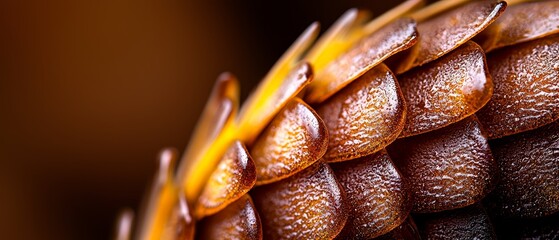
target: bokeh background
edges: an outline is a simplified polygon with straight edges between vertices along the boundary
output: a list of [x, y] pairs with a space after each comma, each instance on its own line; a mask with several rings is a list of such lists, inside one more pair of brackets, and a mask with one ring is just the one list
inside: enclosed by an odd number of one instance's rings
[[401, 1], [358, 0], [340, 1], [220, 1], [80, 0], [18, 1], [0, 0], [0, 230], [2, 239], [110, 239], [116, 213], [123, 207], [137, 208], [156, 167], [155, 156], [161, 148], [171, 146], [183, 151], [216, 77], [223, 71], [232, 71], [241, 81], [243, 99], [295, 38], [313, 21], [320, 21], [324, 29], [346, 10], [352, 7], [369, 9], [375, 14], [380, 14]]

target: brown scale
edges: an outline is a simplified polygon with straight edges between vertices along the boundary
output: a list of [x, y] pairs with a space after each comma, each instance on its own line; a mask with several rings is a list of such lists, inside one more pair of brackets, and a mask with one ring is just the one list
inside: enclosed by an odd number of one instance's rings
[[481, 204], [477, 204], [463, 208], [435, 214], [423, 215], [416, 218], [422, 239], [427, 240], [431, 239], [442, 240], [446, 239], [450, 240], [461, 239], [497, 239], [494, 228], [488, 214]]
[[251, 198], [247, 193], [240, 198], [215, 215], [209, 216], [198, 223], [197, 231], [197, 239], [211, 240], [216, 239], [232, 239], [258, 240], [262, 239], [262, 226], [260, 218]]
[[488, 56], [489, 69], [494, 81], [494, 93], [491, 99], [484, 108], [480, 110], [477, 114], [484, 127], [488, 132], [489, 138], [494, 139], [529, 130], [545, 125], [559, 119], [559, 34], [528, 42], [515, 45], [492, 52]]
[[397, 66], [393, 68], [398, 75], [414, 67], [423, 65], [440, 57], [448, 53], [459, 46], [465, 43], [488, 26], [499, 17], [506, 7], [506, 2], [502, 1], [475, 1], [443, 13], [418, 24], [417, 28], [420, 37], [416, 45], [404, 53], [405, 57], [399, 56], [402, 60], [397, 62]]
[[557, 121], [538, 129], [492, 141], [490, 146], [499, 165], [502, 177], [492, 195], [492, 200], [490, 204], [498, 215], [509, 217], [526, 217], [530, 218], [550, 215], [559, 211], [559, 123]]
[[263, 224], [264, 239], [332, 239], [341, 231], [347, 219], [347, 211], [344, 205], [345, 195], [341, 187], [337, 181], [331, 168], [326, 163], [318, 162], [313, 165], [289, 178], [271, 184], [258, 187], [254, 189], [252, 194]]
[[326, 151], [328, 144], [328, 133], [324, 123], [312, 109], [300, 99], [296, 98], [288, 103], [278, 114], [263, 132], [256, 141], [250, 151], [255, 163], [256, 167], [257, 180], [256, 185], [261, 185], [277, 181], [288, 177], [308, 167], [320, 159]]
[[191, 137], [188, 145], [182, 157], [176, 172], [175, 181], [179, 185], [182, 183], [187, 195], [187, 199], [190, 204], [194, 204], [196, 200], [194, 196], [198, 195], [202, 189], [203, 184], [197, 184], [191, 185], [194, 181], [186, 181], [188, 175], [196, 175], [197, 182], [201, 183], [208, 178], [213, 169], [207, 165], [216, 166], [220, 158], [215, 158], [215, 162], [211, 160], [202, 160], [202, 156], [208, 151], [226, 128], [231, 125], [237, 115], [239, 104], [239, 83], [236, 77], [229, 73], [222, 73], [218, 78], [213, 88], [209, 98], [199, 119], [196, 127]]
[[487, 140], [481, 129], [480, 124], [474, 116], [439, 130], [416, 136], [398, 140], [388, 147], [389, 153], [409, 184], [412, 193], [413, 205], [412, 212], [423, 213], [438, 212], [463, 207], [477, 202], [493, 189], [496, 180], [497, 166], [491, 154]]
[[243, 104], [236, 120], [238, 126], [239, 135], [246, 144], [250, 146], [258, 135], [266, 126], [269, 122], [280, 110], [308, 84], [314, 79], [312, 66], [307, 62], [295, 62], [305, 50], [314, 38], [318, 32], [318, 23], [313, 23], [305, 31], [282, 56], [254, 91]]
[[403, 18], [393, 22], [364, 38], [343, 54], [328, 64], [323, 71], [317, 73], [316, 79], [309, 85], [309, 93], [305, 99], [310, 103], [315, 103], [323, 101], [366, 72], [394, 54], [410, 47], [416, 42], [417, 38], [416, 24], [414, 20], [407, 18]]
[[488, 102], [491, 97], [493, 86], [487, 67], [483, 50], [476, 43], [468, 42], [462, 46], [450, 53], [426, 65], [407, 72], [398, 78], [407, 108], [406, 123], [400, 137], [412, 136], [441, 128], [465, 118], [473, 114]]
[[349, 211], [349, 217], [344, 229], [338, 237], [340, 239], [350, 238], [353, 239], [369, 239], [379, 236], [388, 232], [402, 224], [408, 215], [411, 208], [411, 201], [409, 191], [406, 187], [401, 175], [395, 167], [393, 162], [384, 150], [374, 154], [354, 160], [335, 164], [332, 165], [338, 180], [342, 186], [346, 194]]
[[405, 114], [405, 107], [402, 95], [395, 77], [385, 65], [381, 64], [367, 73], [319, 106], [316, 111], [324, 121], [330, 136], [328, 149], [324, 157], [325, 161], [334, 162], [343, 161], [369, 155], [382, 149], [397, 138], [403, 126]]
[[545, 1], [543, 2], [531, 2], [508, 6], [506, 10], [498, 19], [482, 32], [476, 36], [475, 41], [479, 43], [486, 52], [499, 48], [547, 36], [559, 32], [559, 1]]
[[235, 141], [229, 148], [208, 180], [198, 200], [195, 215], [198, 218], [215, 213], [224, 208], [228, 204], [234, 201], [249, 191], [254, 185], [256, 181], [256, 170], [255, 165], [244, 145], [240, 141]]

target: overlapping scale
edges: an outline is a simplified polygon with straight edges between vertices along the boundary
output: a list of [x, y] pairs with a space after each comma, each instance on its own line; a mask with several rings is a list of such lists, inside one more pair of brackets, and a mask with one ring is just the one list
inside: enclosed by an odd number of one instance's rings
[[404, 125], [405, 111], [405, 104], [395, 76], [385, 65], [381, 64], [373, 69], [317, 107], [317, 112], [324, 121], [329, 133], [329, 144], [328, 149], [324, 157], [326, 161], [333, 162], [343, 161], [371, 154], [382, 149], [396, 139]]
[[385, 234], [403, 223], [408, 215], [411, 208], [411, 201], [409, 192], [400, 173], [398, 172], [388, 154], [384, 150], [374, 154], [354, 160], [335, 164], [332, 165], [337, 178], [346, 193], [349, 217], [345, 226], [338, 238], [343, 239], [349, 238], [354, 239], [370, 239]]
[[260, 218], [251, 198], [248, 194], [245, 194], [222, 210], [216, 214], [205, 218], [197, 225], [197, 239], [211, 240], [216, 239], [234, 239], [257, 240], [262, 239], [262, 226]]
[[177, 152], [172, 149], [164, 149], [159, 156], [159, 168], [148, 196], [144, 203], [143, 212], [141, 212], [137, 227], [137, 231], [134, 236], [139, 239], [168, 239], [172, 240], [177, 239], [191, 239], [194, 233], [194, 224], [186, 200], [180, 191], [174, 184], [174, 178], [175, 164], [177, 157]]
[[307, 94], [305, 100], [311, 103], [316, 103], [321, 102], [328, 98], [360, 76], [383, 61], [390, 56], [396, 53], [411, 47], [415, 42], [417, 37], [416, 24], [412, 19], [403, 18], [393, 22], [364, 38], [347, 51], [331, 62], [321, 71], [316, 73], [316, 79], [309, 85]]
[[409, 0], [402, 3], [381, 15], [367, 22], [369, 18], [369, 12], [363, 10], [351, 9], [347, 11], [325, 32], [309, 50], [304, 59], [311, 63], [317, 73], [321, 73], [327, 65], [354, 46], [356, 42], [368, 36], [408, 13], [418, 8], [424, 4], [424, 0]]
[[[261, 131], [275, 115], [290, 99], [298, 94], [312, 79], [312, 68], [307, 62], [299, 62], [303, 54], [318, 35], [318, 24], [314, 23], [296, 40], [290, 48], [278, 61], [266, 76], [259, 86], [243, 105], [238, 116], [236, 111], [232, 111], [223, 128], [218, 133], [216, 137], [207, 148], [195, 150], [198, 154], [192, 158], [186, 154], [182, 161], [185, 165], [180, 167], [177, 182], [181, 182], [186, 193], [187, 200], [192, 204], [196, 201], [205, 183], [230, 144], [235, 140], [240, 140], [250, 145]], [[238, 92], [233, 99], [234, 103], [238, 104]], [[218, 100], [221, 95], [217, 95]]]
[[459, 46], [465, 43], [492, 23], [503, 12], [506, 7], [506, 2], [502, 1], [473, 1], [457, 8], [450, 10], [418, 23], [417, 29], [420, 36], [416, 45], [409, 51], [406, 59], [398, 63], [394, 69], [396, 73], [400, 74], [414, 67], [423, 65], [436, 59], [448, 53]]
[[491, 154], [487, 140], [481, 129], [481, 125], [475, 117], [471, 117], [439, 130], [416, 136], [397, 140], [396, 142], [388, 147], [389, 153], [409, 184], [413, 197], [413, 212], [422, 213], [438, 212], [467, 206], [481, 199], [494, 188], [497, 171], [497, 166]]
[[256, 167], [257, 180], [256, 184], [260, 185], [277, 181], [288, 177], [308, 167], [320, 159], [324, 154], [328, 145], [328, 133], [324, 123], [312, 109], [300, 99], [296, 98], [288, 103], [278, 114], [266, 129], [262, 133], [256, 141], [250, 151], [255, 163]]
[[399, 82], [407, 107], [406, 123], [400, 137], [406, 137], [438, 129], [463, 119], [473, 114], [487, 103], [491, 97], [493, 86], [487, 67], [483, 50], [476, 43], [468, 42], [456, 50], [424, 66], [416, 68], [399, 77]]
[[440, 213], [427, 215], [416, 218], [423, 239], [451, 240], [460, 239], [497, 239], [494, 228], [488, 214], [481, 204], [476, 204], [468, 207]]
[[477, 114], [484, 127], [488, 132], [489, 138], [498, 138], [533, 129], [547, 124], [559, 119], [559, 34], [504, 48], [489, 54], [488, 59], [489, 69], [494, 81], [494, 93], [491, 99], [483, 109]]
[[479, 43], [486, 52], [499, 48], [547, 36], [559, 32], [559, 2], [555, 1], [544, 1], [540, 2], [530, 2], [508, 6], [505, 12], [493, 23], [476, 37], [475, 41]]
[[189, 240], [194, 239], [195, 229], [195, 224], [193, 219], [191, 216], [187, 202], [183, 195], [179, 195], [179, 199], [178, 200], [171, 211], [170, 216], [164, 228], [160, 237], [152, 238], [153, 239], [180, 240]]
[[363, 23], [368, 17], [368, 12], [355, 9], [350, 9], [337, 19], [335, 23], [330, 26], [326, 32], [322, 34], [309, 50], [309, 51], [305, 56], [306, 61], [311, 63], [315, 72], [319, 72], [323, 70], [326, 65], [345, 51], [350, 48], [358, 36], [356, 36], [355, 32]]
[[[424, 239], [494, 239], [495, 235], [487, 214], [479, 202], [495, 186], [500, 167], [502, 180], [488, 202], [499, 217], [546, 217], [551, 220], [559, 210], [559, 54], [558, 4], [554, 1], [517, 4], [493, 24], [508, 4], [503, 1], [475, 1], [447, 11], [465, 1], [443, 1], [412, 15], [420, 24], [409, 18], [390, 21], [417, 5], [420, 0], [403, 3], [397, 14], [364, 24], [365, 18], [355, 10], [348, 11], [307, 56], [302, 59], [318, 32], [318, 24], [311, 25], [278, 62], [246, 103], [237, 118], [238, 92], [237, 80], [230, 74], [222, 75], [182, 162], [188, 164], [179, 168], [179, 177], [174, 180], [172, 160], [163, 160], [147, 209], [147, 216], [140, 218], [137, 236], [146, 239], [193, 239], [194, 223], [188, 208], [193, 198], [198, 199], [195, 216], [202, 219], [198, 224], [199, 238], [278, 239], [346, 239], [419, 239], [417, 228], [408, 213], [413, 210]], [[523, 237], [557, 237], [557, 225], [522, 229]], [[397, 52], [401, 52], [387, 63], [400, 75], [399, 83], [383, 61]], [[295, 95], [303, 96], [317, 108], [317, 114], [301, 99]], [[173, 159], [174, 153], [165, 152], [160, 159]], [[182, 182], [187, 195], [182, 195], [176, 184]], [[241, 142], [249, 144], [254, 163]], [[253, 189], [254, 204], [248, 193], [255, 183], [260, 186]], [[492, 137], [491, 147], [499, 164], [494, 160], [487, 140]], [[487, 65], [484, 50], [497, 50], [490, 53]], [[205, 189], [201, 188], [216, 165]], [[483, 48], [469, 40], [482, 31], [475, 39]], [[237, 138], [229, 152], [224, 151]], [[394, 162], [383, 148], [387, 148]]]
[[212, 174], [206, 184], [198, 200], [194, 216], [201, 218], [204, 216], [213, 214], [226, 207], [226, 205], [238, 199], [250, 190], [254, 185], [256, 181], [256, 170], [254, 162], [243, 144], [236, 140], [229, 148]]
[[501, 178], [496, 188], [492, 194], [494, 198], [491, 202], [492, 209], [500, 215], [507, 217], [526, 217], [531, 218], [544, 216], [559, 212], [559, 122], [556, 121], [538, 129], [492, 141], [491, 148], [501, 171]]
[[282, 56], [275, 64], [255, 90], [249, 97], [243, 105], [236, 122], [238, 126], [237, 132], [240, 133], [238, 137], [248, 145], [250, 145], [258, 135], [266, 126], [269, 122], [291, 98], [295, 96], [308, 84], [313, 80], [313, 70], [311, 66], [308, 62], [300, 60], [318, 35], [319, 28], [318, 23], [312, 23]]
[[[193, 159], [200, 155], [203, 149], [207, 148], [223, 129], [227, 123], [229, 119], [233, 118], [238, 107], [239, 84], [237, 78], [230, 73], [222, 73], [217, 79], [203, 112], [199, 120], [194, 132], [190, 138], [189, 145], [180, 164], [186, 164], [189, 159]], [[179, 170], [184, 167], [179, 166]]]
[[262, 220], [264, 239], [332, 239], [341, 231], [348, 217], [345, 205], [345, 194], [337, 181], [331, 168], [326, 163], [318, 162], [291, 177], [271, 184], [255, 188], [253, 192], [254, 202]]
[[224, 73], [219, 76], [212, 91], [203, 113], [198, 121], [196, 129], [191, 138], [191, 141], [182, 157], [175, 179], [176, 184], [183, 187], [189, 204], [195, 204], [200, 193], [210, 175], [220, 160], [223, 154], [232, 141], [231, 128], [238, 111], [239, 99], [239, 86], [238, 81], [232, 74]]

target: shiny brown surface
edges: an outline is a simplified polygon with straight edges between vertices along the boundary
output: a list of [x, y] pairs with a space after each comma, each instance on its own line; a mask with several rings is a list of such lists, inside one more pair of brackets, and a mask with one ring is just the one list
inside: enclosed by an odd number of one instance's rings
[[436, 214], [421, 216], [417, 221], [423, 239], [429, 240], [430, 239], [452, 240], [459, 239], [497, 239], [494, 229], [488, 214], [481, 204], [476, 204], [468, 207], [445, 212]]
[[385, 150], [372, 155], [349, 161], [332, 165], [337, 178], [346, 193], [346, 197], [349, 210], [349, 217], [345, 226], [338, 238], [343, 239], [349, 238], [354, 239], [368, 239], [376, 237], [386, 233], [403, 223], [408, 215], [411, 208], [411, 196], [409, 190], [405, 184], [404, 180]]
[[493, 23], [476, 37], [475, 41], [479, 43], [486, 52], [499, 48], [531, 40], [553, 34], [559, 32], [559, 6], [559, 2], [555, 1], [543, 1], [541, 2], [531, 2], [512, 5], [507, 7], [506, 11]]
[[324, 123], [312, 109], [300, 99], [297, 98], [292, 100], [283, 108], [259, 137], [250, 151], [255, 163], [256, 167], [257, 180], [256, 184], [260, 185], [277, 181], [288, 177], [308, 167], [320, 159], [324, 154], [328, 145], [328, 134]]
[[398, 140], [388, 147], [389, 153], [404, 177], [410, 185], [413, 202], [412, 212], [421, 213], [438, 212], [467, 206], [481, 199], [494, 188], [497, 178], [497, 165], [492, 156], [487, 140], [482, 131], [480, 123], [473, 116], [439, 130], [416, 136]]
[[255, 204], [262, 220], [264, 236], [267, 239], [332, 239], [341, 231], [348, 217], [344, 201], [345, 195], [342, 188], [337, 181], [332, 170], [326, 163], [318, 162], [305, 170], [287, 179], [268, 185], [257, 187], [251, 195], [253, 195]]
[[488, 71], [483, 50], [476, 44], [472, 42], [467, 42], [463, 46], [435, 61], [406, 73], [398, 78], [407, 107], [406, 123], [400, 137], [405, 137], [427, 132], [438, 129], [465, 118], [473, 114], [488, 102], [491, 96], [493, 89], [492, 81]]
[[559, 211], [559, 123], [557, 121], [538, 129], [492, 141], [491, 148], [501, 171], [501, 178], [495, 190], [492, 194], [494, 198], [491, 204], [499, 215], [509, 217], [524, 217], [531, 218], [549, 215]]
[[194, 215], [198, 218], [215, 213], [224, 208], [230, 203], [236, 200], [249, 191], [254, 185], [256, 181], [256, 167], [246, 148], [241, 142], [235, 141], [229, 148], [211, 175], [198, 199], [196, 210]]
[[416, 42], [417, 38], [416, 23], [411, 19], [403, 18], [393, 22], [366, 37], [357, 43], [346, 52], [331, 62], [321, 71], [317, 73], [316, 78], [309, 86], [309, 92], [304, 99], [310, 103], [315, 103], [323, 101], [366, 72], [394, 54], [410, 47]]
[[248, 194], [245, 194], [222, 210], [216, 214], [208, 217], [199, 222], [197, 228], [197, 239], [211, 240], [216, 239], [232, 239], [257, 240], [262, 239], [262, 223], [251, 198]]
[[506, 3], [503, 1], [474, 1], [436, 16], [423, 22], [418, 23], [417, 28], [420, 36], [418, 43], [412, 48], [417, 48], [417, 54], [410, 54], [411, 59], [407, 60], [408, 64], [400, 65], [394, 72], [402, 73], [414, 67], [423, 65], [442, 56], [468, 41], [492, 23], [506, 8]]
[[404, 123], [405, 111], [405, 106], [401, 92], [395, 77], [385, 65], [381, 64], [364, 75], [322, 104], [318, 106], [317, 111], [325, 123], [329, 132], [329, 147], [324, 157], [326, 161], [337, 162], [368, 155], [380, 150], [393, 141], [399, 135]]
[[491, 99], [484, 108], [480, 110], [477, 114], [484, 127], [488, 132], [489, 138], [498, 138], [543, 126], [559, 119], [559, 34], [548, 37], [512, 46], [490, 53], [488, 57], [489, 69], [494, 81], [494, 93]]

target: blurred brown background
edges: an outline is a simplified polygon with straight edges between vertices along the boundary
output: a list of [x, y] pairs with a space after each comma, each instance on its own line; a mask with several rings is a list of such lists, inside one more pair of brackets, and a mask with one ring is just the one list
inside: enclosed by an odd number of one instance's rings
[[325, 28], [350, 7], [363, 7], [379, 14], [400, 1], [387, 4], [380, 1], [220, 1], [159, 1], [137, 0], [97, 1], [52, 0], [48, 1], [21, 1], [1, 0], [0, 5], [0, 224], [1, 239], [108, 239], [111, 234], [114, 218], [120, 208], [128, 206], [136, 209], [155, 168], [155, 156], [161, 148], [171, 146], [183, 150], [215, 78], [223, 71], [231, 71], [242, 80], [243, 99], [295, 38], [313, 21], [319, 20]]

